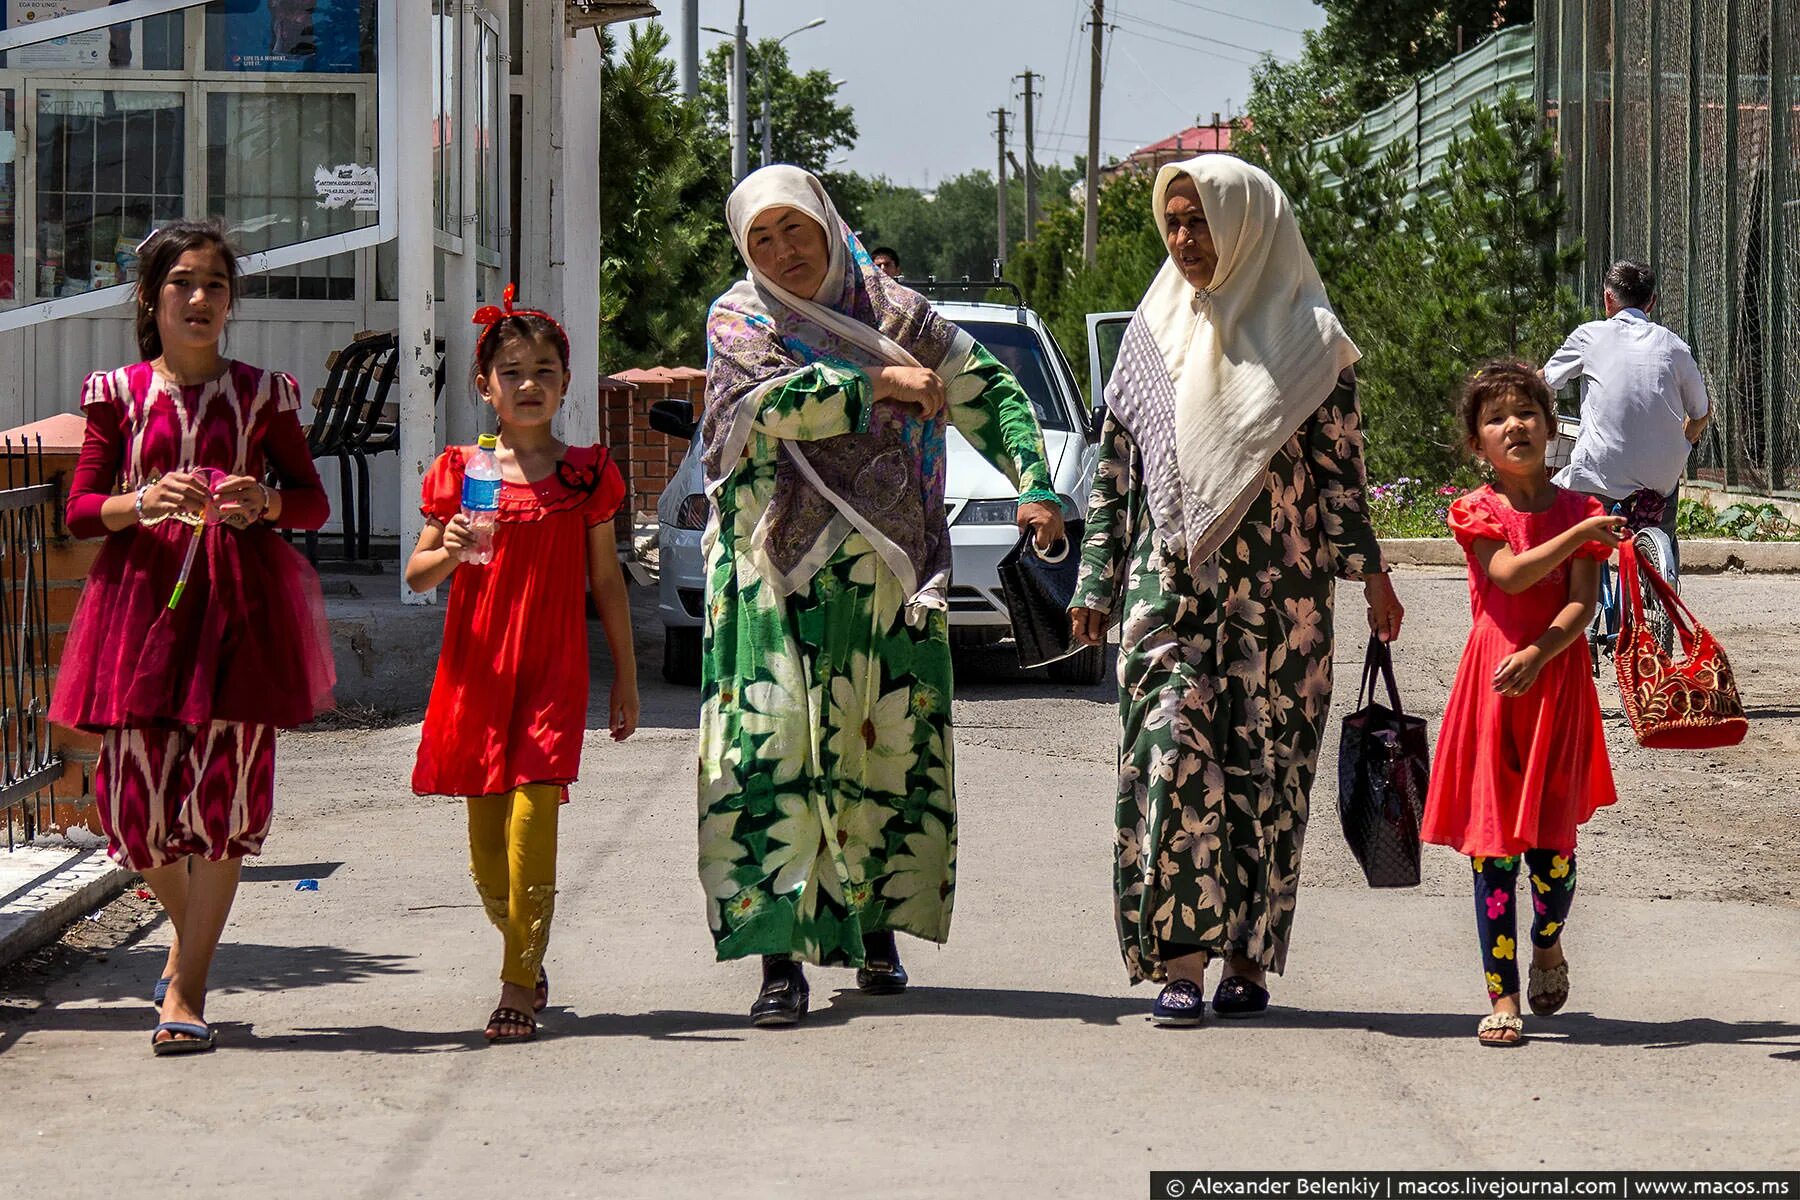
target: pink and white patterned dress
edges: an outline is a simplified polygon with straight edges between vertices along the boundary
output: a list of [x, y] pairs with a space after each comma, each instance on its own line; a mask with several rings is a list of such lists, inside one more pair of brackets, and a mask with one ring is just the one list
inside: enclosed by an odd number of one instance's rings
[[[329, 706], [335, 675], [318, 576], [274, 528], [314, 529], [323, 523], [329, 507], [298, 421], [299, 393], [292, 377], [234, 361], [216, 381], [178, 386], [142, 363], [88, 376], [81, 403], [89, 425], [66, 508], [68, 527], [77, 537], [107, 536], [71, 624], [50, 713], [57, 723], [103, 734], [96, 788], [112, 857], [135, 870], [162, 866], [194, 853], [216, 860], [259, 852], [272, 812], [274, 730], [305, 723]], [[272, 480], [282, 493], [280, 520], [274, 524], [197, 526], [172, 518], [108, 533], [100, 515], [104, 500], [173, 472], [203, 469]], [[194, 537], [203, 541], [179, 605], [168, 606], [187, 548]]]

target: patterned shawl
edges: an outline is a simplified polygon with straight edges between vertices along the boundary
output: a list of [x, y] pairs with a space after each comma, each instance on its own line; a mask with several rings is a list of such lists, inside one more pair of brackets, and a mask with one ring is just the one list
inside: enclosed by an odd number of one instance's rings
[[1161, 229], [1168, 187], [1182, 173], [1195, 182], [1218, 258], [1212, 284], [1196, 292], [1171, 260], [1165, 261], [1130, 321], [1105, 393], [1106, 403], [1139, 444], [1152, 519], [1168, 545], [1182, 548], [1195, 565], [1214, 554], [1235, 529], [1261, 489], [1268, 463], [1336, 387], [1339, 375], [1361, 357], [1333, 311], [1285, 194], [1266, 173], [1232, 155], [1208, 154], [1161, 168], [1153, 189], [1153, 219]]
[[[765, 396], [814, 363], [867, 370], [887, 365], [930, 367], [948, 383], [965, 365], [974, 341], [936, 313], [923, 297], [882, 274], [845, 224], [817, 179], [796, 166], [771, 165], [746, 176], [728, 199], [727, 219], [749, 274], [715, 301], [708, 318], [708, 353], [703, 465], [707, 492], [716, 498], [743, 457]], [[951, 553], [944, 498], [946, 468], [944, 416], [926, 421], [914, 404], [875, 404], [866, 431], [817, 440], [780, 442], [773, 496], [753, 532], [748, 553], [756, 570], [784, 596], [804, 587], [853, 529], [864, 534], [903, 585], [910, 620], [920, 621], [926, 608], [945, 609]], [[758, 213], [785, 205], [807, 214], [826, 231], [831, 258], [824, 282], [813, 298], [795, 296], [756, 269], [749, 253], [748, 232]]]

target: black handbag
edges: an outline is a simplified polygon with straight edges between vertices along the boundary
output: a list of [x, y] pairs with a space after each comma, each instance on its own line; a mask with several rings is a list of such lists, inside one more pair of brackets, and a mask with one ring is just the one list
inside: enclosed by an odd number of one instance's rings
[[[1372, 636], [1365, 658], [1357, 710], [1343, 720], [1340, 739], [1338, 809], [1345, 838], [1371, 887], [1412, 887], [1420, 884], [1420, 829], [1429, 776], [1429, 756], [1426, 719], [1403, 713], [1388, 645]], [[1391, 708], [1374, 701], [1376, 675], [1384, 678]]]
[[1021, 667], [1027, 669], [1043, 666], [1070, 656], [1082, 649], [1073, 636], [1068, 608], [1073, 598], [1081, 564], [1073, 549], [1079, 543], [1079, 522], [1069, 522], [1059, 555], [1054, 545], [1049, 558], [1038, 553], [1032, 532], [1027, 531], [1000, 562], [997, 571]]

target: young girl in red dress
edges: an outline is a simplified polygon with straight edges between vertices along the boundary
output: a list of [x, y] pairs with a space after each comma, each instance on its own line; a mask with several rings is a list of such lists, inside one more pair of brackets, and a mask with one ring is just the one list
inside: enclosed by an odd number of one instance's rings
[[1423, 840], [1452, 847], [1473, 860], [1478, 931], [1492, 1011], [1477, 1027], [1482, 1045], [1513, 1046], [1521, 1043], [1515, 890], [1521, 856], [1529, 870], [1533, 947], [1528, 996], [1535, 1014], [1552, 1015], [1568, 1000], [1568, 968], [1559, 940], [1575, 888], [1576, 828], [1616, 798], [1584, 633], [1596, 604], [1600, 565], [1620, 543], [1623, 520], [1605, 515], [1598, 502], [1550, 483], [1544, 457], [1555, 423], [1553, 394], [1532, 365], [1507, 359], [1481, 367], [1465, 385], [1461, 413], [1470, 449], [1492, 469], [1494, 482], [1452, 502], [1449, 526], [1466, 553], [1474, 623], [1455, 679], [1438, 740], [1422, 831]]
[[423, 484], [422, 510], [428, 522], [406, 567], [407, 585], [422, 592], [453, 576], [444, 639], [413, 776], [414, 792], [467, 797], [471, 873], [489, 918], [503, 934], [502, 993], [484, 1031], [490, 1042], [527, 1041], [536, 1035], [536, 1016], [548, 1003], [548, 980], [542, 968], [554, 903], [558, 811], [578, 773], [588, 702], [586, 599], [591, 590], [615, 662], [608, 721], [615, 742], [632, 736], [640, 710], [628, 601], [611, 522], [624, 499], [624, 483], [603, 446], [566, 447], [550, 429], [570, 380], [568, 340], [559, 324], [544, 313], [513, 310], [510, 285], [503, 309], [490, 306], [477, 313], [476, 387], [497, 413], [501, 490], [490, 563], [468, 562], [477, 538], [460, 506], [464, 468], [474, 448], [450, 447], [434, 462]]
[[76, 537], [106, 537], [73, 618], [50, 714], [55, 722], [102, 735], [95, 787], [111, 858], [143, 875], [172, 921], [174, 939], [156, 995], [162, 1014], [151, 1044], [158, 1055], [203, 1052], [215, 1044], [204, 1015], [208, 971], [234, 898], [243, 856], [259, 854], [272, 815], [275, 731], [307, 722], [328, 706], [335, 677], [317, 575], [274, 529], [317, 529], [329, 510], [298, 419], [299, 393], [293, 377], [222, 358], [219, 345], [239, 286], [236, 256], [218, 224], [183, 221], [158, 231], [140, 248], [136, 332], [143, 362], [87, 377], [82, 402], [88, 426], [67, 505], [67, 525]]

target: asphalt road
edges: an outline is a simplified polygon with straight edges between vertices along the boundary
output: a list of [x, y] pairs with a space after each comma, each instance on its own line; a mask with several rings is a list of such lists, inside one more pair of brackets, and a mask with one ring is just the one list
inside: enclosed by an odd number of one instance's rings
[[[153, 1060], [147, 1043], [166, 928], [129, 897], [97, 927], [116, 929], [1, 983], [0, 1066], [7, 1116], [0, 1196], [1143, 1197], [1150, 1169], [1800, 1167], [1800, 904], [1795, 901], [1800, 579], [1725, 576], [1690, 580], [1687, 595], [1732, 651], [1755, 722], [1745, 747], [1712, 754], [1645, 753], [1614, 729], [1623, 800], [1589, 826], [1568, 940], [1574, 995], [1565, 1015], [1528, 1022], [1531, 1043], [1502, 1056], [1473, 1039], [1484, 1004], [1464, 862], [1433, 852], [1420, 890], [1376, 893], [1364, 888], [1336, 829], [1329, 740], [1314, 808], [1291, 960], [1266, 1020], [1172, 1032], [1147, 1024], [1150, 988], [1128, 988], [1109, 924], [1113, 696], [1019, 677], [997, 653], [964, 658], [957, 702], [961, 836], [956, 924], [947, 947], [901, 943], [916, 986], [899, 998], [862, 998], [845, 971], [813, 971], [814, 1015], [794, 1032], [747, 1029], [757, 967], [713, 962], [694, 868], [692, 695], [656, 677], [657, 630], [643, 628], [646, 728], [623, 748], [592, 734], [584, 779], [564, 815], [559, 904], [551, 947], [552, 1005], [536, 1044], [486, 1049], [478, 1030], [495, 997], [498, 945], [468, 882], [461, 806], [407, 793], [416, 727], [295, 734], [282, 743], [276, 831], [241, 892], [211, 1000], [222, 1049], [205, 1058]], [[1408, 702], [1436, 717], [1467, 625], [1463, 581], [1441, 570], [1401, 577], [1411, 623], [1398, 654]], [[1352, 679], [1362, 640], [1340, 637], [1339, 680]]]

